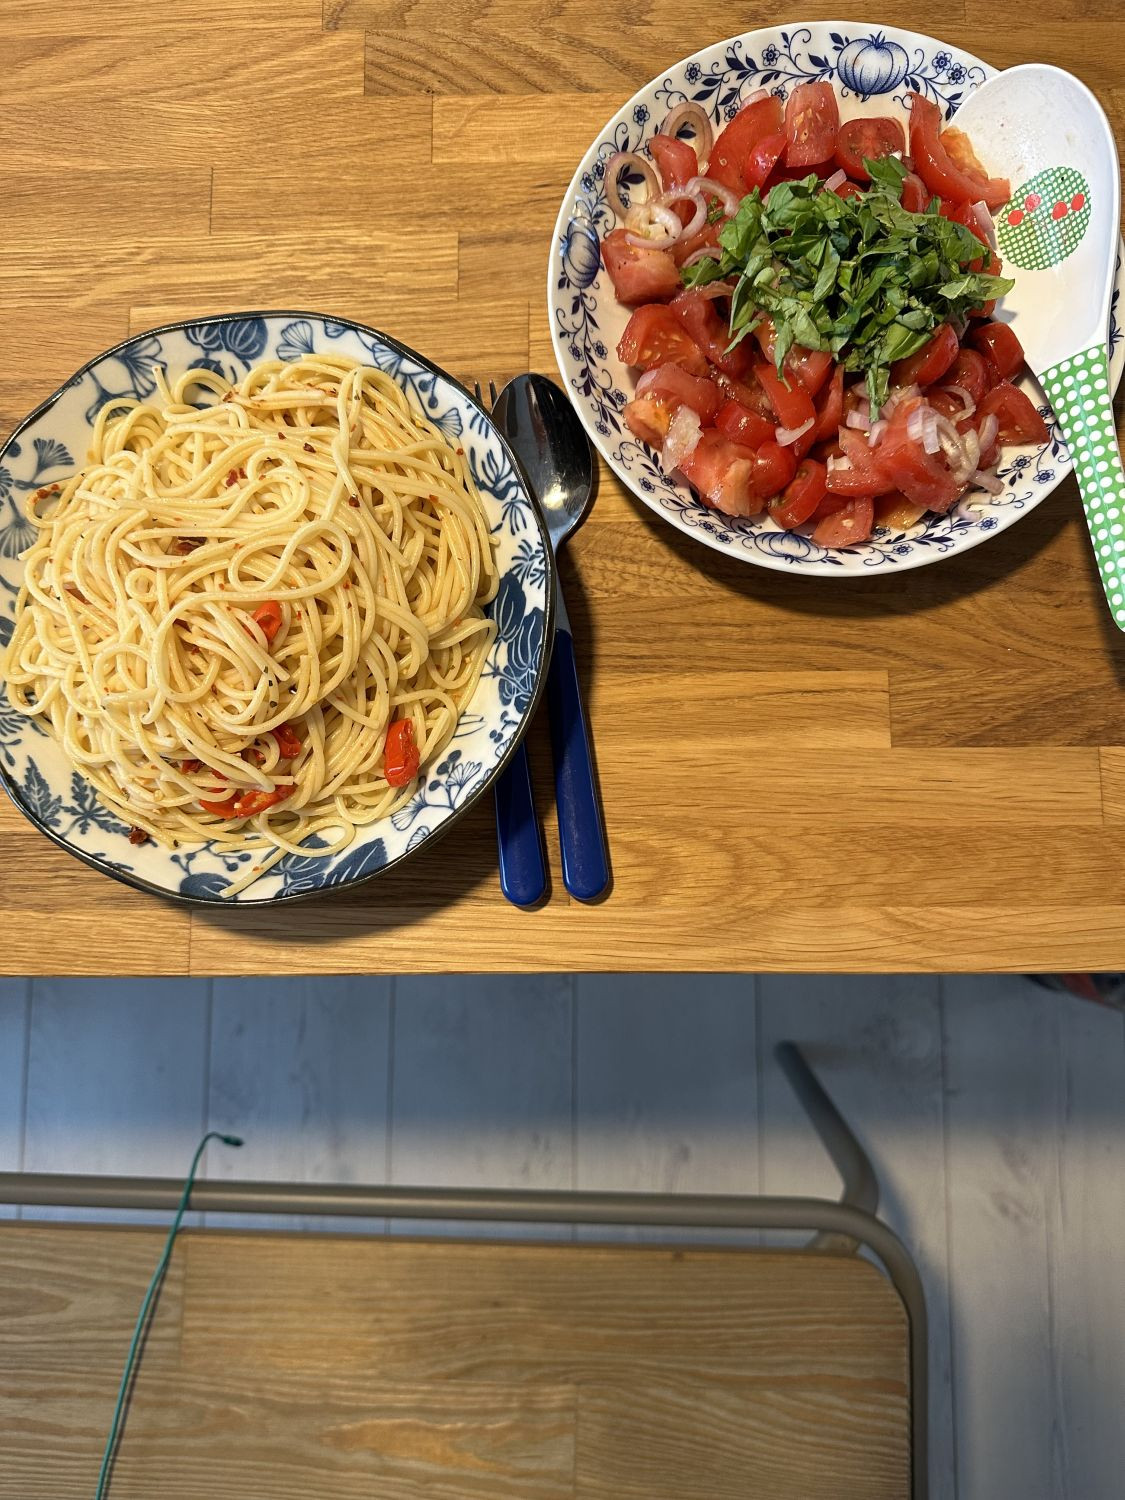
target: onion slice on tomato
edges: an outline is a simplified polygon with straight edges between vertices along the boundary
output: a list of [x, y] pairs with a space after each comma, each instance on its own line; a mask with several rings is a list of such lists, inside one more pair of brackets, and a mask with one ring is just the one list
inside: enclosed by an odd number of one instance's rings
[[912, 441], [920, 443], [927, 454], [935, 454], [941, 449], [941, 442], [937, 428], [938, 414], [927, 404], [917, 408], [910, 413], [907, 420], [907, 434]]
[[708, 208], [707, 202], [701, 193], [692, 192], [686, 185], [681, 188], [674, 188], [664, 192], [657, 201], [660, 207], [672, 209], [677, 203], [684, 202], [692, 203], [693, 217], [679, 229], [678, 239], [689, 239], [702, 229], [707, 220]]
[[824, 184], [824, 190], [834, 192], [847, 181], [847, 173], [843, 169], [839, 169], [828, 178]]
[[977, 405], [970, 394], [964, 387], [954, 384], [939, 386], [940, 391], [953, 395], [961, 401], [963, 406], [962, 418], [972, 415]]
[[788, 428], [778, 426], [775, 430], [775, 438], [779, 447], [785, 447], [790, 446], [796, 442], [815, 425], [816, 417], [809, 418], [798, 427]]
[[[631, 207], [626, 214], [626, 241], [637, 248], [663, 250], [669, 248], [677, 243], [683, 231], [683, 227], [678, 217], [658, 200], [646, 200], [645, 202]], [[650, 233], [653, 228], [656, 232]]]
[[680, 405], [672, 417], [662, 450], [662, 462], [669, 471], [675, 469], [695, 450], [701, 435], [701, 425], [699, 415], [689, 406]]
[[740, 202], [740, 197], [723, 184], [703, 175], [691, 178], [684, 186], [688, 193], [698, 193], [720, 199], [724, 214], [731, 217], [736, 213]]

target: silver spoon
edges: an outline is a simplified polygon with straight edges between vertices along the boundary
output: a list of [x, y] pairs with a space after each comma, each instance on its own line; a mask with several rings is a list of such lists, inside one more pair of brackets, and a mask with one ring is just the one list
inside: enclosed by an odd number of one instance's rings
[[[554, 555], [587, 516], [593, 500], [593, 459], [588, 439], [573, 407], [556, 385], [544, 376], [532, 373], [518, 376], [500, 392], [492, 416], [514, 450], [545, 517]], [[604, 829], [589, 748], [588, 735], [578, 682], [572, 633], [561, 589], [557, 585], [555, 638], [547, 685], [563, 878], [568, 892], [585, 902], [601, 896], [610, 881]], [[526, 768], [515, 762], [506, 774], [526, 777]]]

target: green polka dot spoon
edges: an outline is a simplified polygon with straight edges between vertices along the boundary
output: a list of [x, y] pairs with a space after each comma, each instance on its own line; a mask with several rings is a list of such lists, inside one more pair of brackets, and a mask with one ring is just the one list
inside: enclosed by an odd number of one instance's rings
[[998, 248], [1015, 286], [999, 304], [997, 318], [1015, 324], [1029, 365], [1041, 383], [1071, 454], [1105, 590], [1116, 623], [1125, 630], [1125, 476], [1115, 434], [1106, 339], [1119, 231], [1120, 189], [1117, 153], [1109, 122], [1094, 95], [1077, 78], [1053, 66], [1030, 64], [1004, 70], [971, 94], [957, 112], [956, 125], [970, 136], [992, 175], [1008, 175], [1013, 185], [1012, 199], [995, 214]]

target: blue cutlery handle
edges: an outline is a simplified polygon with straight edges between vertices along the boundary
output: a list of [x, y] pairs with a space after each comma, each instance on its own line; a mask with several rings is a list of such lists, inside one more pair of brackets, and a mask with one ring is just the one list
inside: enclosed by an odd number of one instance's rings
[[564, 885], [579, 900], [590, 901], [601, 895], [610, 882], [604, 828], [595, 785], [584, 712], [578, 684], [573, 639], [560, 594], [559, 615], [547, 684], [556, 796]]
[[510, 902], [519, 906], [532, 905], [544, 895], [546, 880], [541, 835], [535, 811], [526, 744], [521, 740], [508, 766], [495, 785], [495, 801], [501, 890]]

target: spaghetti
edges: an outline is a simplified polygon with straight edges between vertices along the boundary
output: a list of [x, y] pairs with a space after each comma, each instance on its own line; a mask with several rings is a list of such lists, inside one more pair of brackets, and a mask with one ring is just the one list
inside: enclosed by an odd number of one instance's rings
[[[28, 508], [40, 536], [28, 550], [12, 639], [0, 669], [13, 707], [44, 722], [105, 805], [134, 828], [133, 839], [254, 851], [259, 857], [225, 891], [236, 894], [288, 852], [332, 856], [349, 846], [358, 828], [388, 815], [409, 797], [419, 769], [441, 753], [478, 683], [495, 629], [481, 608], [495, 595], [498, 581], [487, 519], [464, 454], [413, 408], [389, 375], [336, 356], [312, 355], [292, 363], [262, 362], [235, 385], [208, 369], [189, 370], [170, 389], [161, 370], [152, 404], [114, 398], [97, 414], [87, 466], [55, 492], [37, 491]], [[194, 406], [196, 391], [211, 392], [215, 404]]]

